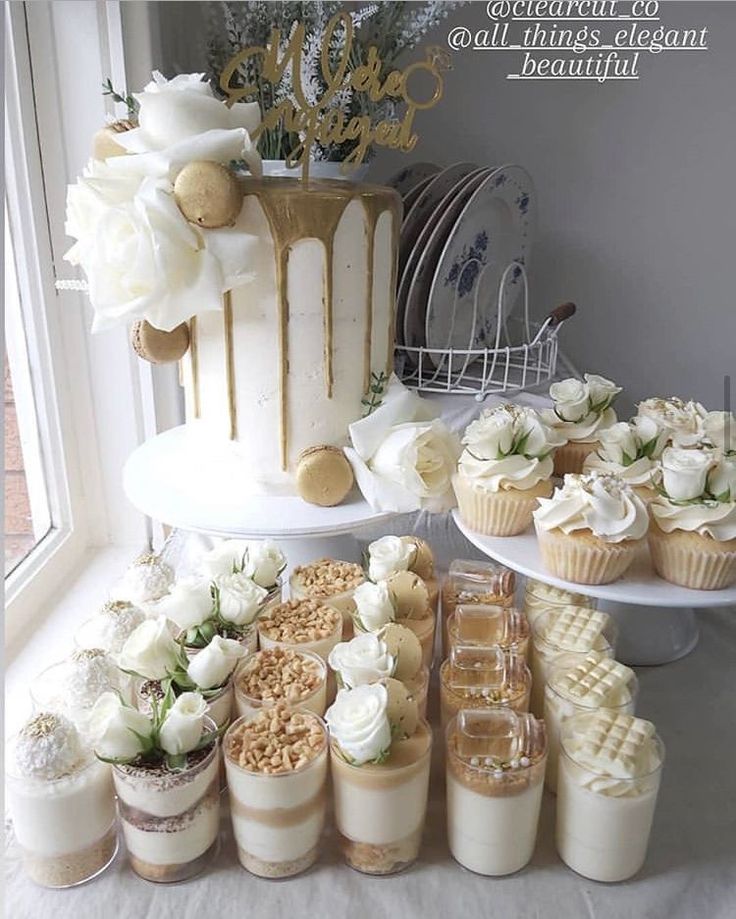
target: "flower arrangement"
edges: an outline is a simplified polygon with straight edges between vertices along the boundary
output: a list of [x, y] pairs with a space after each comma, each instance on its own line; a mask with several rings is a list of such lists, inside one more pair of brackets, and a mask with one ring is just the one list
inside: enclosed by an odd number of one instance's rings
[[[340, 2], [285, 2], [277, 3], [259, 2], [225, 2], [213, 7], [209, 26], [208, 57], [209, 77], [215, 86], [229, 59], [245, 47], [268, 45], [272, 28], [279, 28], [281, 49], [286, 48], [297, 23], [305, 24], [306, 39], [301, 58], [300, 79], [308, 104], [315, 104], [327, 89], [320, 60], [327, 25], [332, 17], [346, 6]], [[367, 61], [370, 47], [375, 47], [383, 65], [378, 77], [385, 78], [402, 55], [413, 48], [461, 2], [406, 2], [351, 4], [347, 7], [355, 32], [351, 53], [351, 67], [359, 66]], [[285, 68], [280, 80], [273, 84], [263, 79], [256, 59], [250, 59], [239, 68], [233, 83], [241, 86], [258, 85], [258, 91], [247, 100], [258, 102], [263, 113], [293, 97], [291, 65]], [[373, 121], [392, 120], [396, 117], [396, 101], [389, 96], [377, 101], [346, 86], [330, 100], [329, 107], [341, 109], [348, 117], [367, 116]], [[257, 148], [265, 159], [283, 160], [298, 147], [300, 138], [278, 126], [263, 132]], [[357, 141], [332, 145], [314, 144], [312, 159], [342, 162], [349, 156]], [[328, 51], [331, 64], [341, 57], [346, 38], [344, 30], [337, 30]]]

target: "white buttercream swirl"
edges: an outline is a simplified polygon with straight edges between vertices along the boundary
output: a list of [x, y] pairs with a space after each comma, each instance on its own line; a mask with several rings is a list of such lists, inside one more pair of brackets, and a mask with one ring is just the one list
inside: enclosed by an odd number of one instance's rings
[[474, 484], [495, 493], [502, 488], [529, 489], [551, 477], [553, 470], [553, 459], [548, 456], [543, 459], [529, 458], [519, 455], [512, 455], [499, 460], [480, 460], [465, 451], [459, 462], [459, 471], [468, 478], [474, 480]]
[[630, 486], [653, 486], [657, 479], [659, 471], [658, 463], [646, 457], [642, 457], [627, 466], [619, 463], [608, 461], [602, 457], [600, 453], [591, 453], [584, 460], [583, 469], [585, 473], [596, 472], [603, 474], [610, 474], [617, 475]]
[[708, 536], [718, 541], [726, 541], [736, 539], [736, 501], [723, 502], [707, 500], [696, 503], [675, 504], [662, 494], [656, 498], [650, 505], [655, 521], [661, 530], [668, 534], [678, 530], [697, 533], [704, 536]]
[[605, 542], [617, 543], [627, 539], [634, 540], [644, 538], [648, 528], [648, 516], [645, 506], [638, 496], [617, 476], [592, 473], [588, 475], [565, 474], [563, 486], [555, 490], [551, 498], [538, 498], [540, 507], [533, 513], [537, 526], [544, 530], [558, 529], [567, 534], [583, 529], [588, 529]]
[[542, 411], [542, 418], [546, 424], [565, 435], [567, 441], [580, 442], [594, 442], [598, 432], [614, 425], [617, 421], [617, 416], [615, 410], [609, 407], [601, 413], [590, 412], [584, 418], [577, 422], [568, 422], [561, 419], [557, 416], [554, 410], [548, 409]]

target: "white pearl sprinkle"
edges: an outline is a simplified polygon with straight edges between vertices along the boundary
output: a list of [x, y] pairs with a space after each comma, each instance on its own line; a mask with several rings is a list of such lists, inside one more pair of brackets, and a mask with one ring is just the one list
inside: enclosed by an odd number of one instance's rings
[[480, 758], [476, 756], [472, 756], [470, 762], [472, 766], [478, 766], [480, 763]]
[[527, 756], [522, 756], [520, 760], [520, 765], [525, 768], [529, 766], [530, 764], [530, 760]]

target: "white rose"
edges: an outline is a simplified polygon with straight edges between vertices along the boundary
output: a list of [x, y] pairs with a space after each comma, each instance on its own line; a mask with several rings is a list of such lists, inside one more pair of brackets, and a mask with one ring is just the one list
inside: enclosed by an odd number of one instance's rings
[[623, 389], [617, 386], [611, 381], [601, 376], [587, 373], [584, 376], [588, 389], [590, 401], [590, 409], [597, 413], [601, 413], [612, 404], [615, 398]]
[[383, 581], [376, 583], [366, 581], [355, 588], [353, 597], [358, 618], [367, 631], [376, 631], [388, 623], [395, 620], [395, 611], [387, 583]]
[[721, 411], [713, 411], [706, 414], [703, 420], [703, 431], [705, 436], [710, 443], [724, 453], [736, 451], [736, 416], [729, 412]]
[[329, 654], [328, 663], [340, 676], [345, 686], [352, 688], [360, 685], [374, 683], [385, 677], [391, 677], [394, 671], [395, 663], [394, 657], [389, 653], [386, 643], [371, 632], [355, 636], [351, 641], [337, 644]]
[[720, 500], [731, 501], [736, 501], [736, 455], [731, 456], [721, 456], [708, 474], [707, 483], [707, 489], [709, 493]]
[[244, 653], [245, 649], [238, 641], [223, 638], [216, 634], [209, 644], [192, 657], [187, 669], [187, 673], [190, 678], [199, 689], [207, 690], [222, 686], [226, 682]]
[[137, 627], [126, 640], [120, 653], [119, 666], [124, 670], [132, 671], [149, 680], [162, 680], [176, 668], [181, 652], [180, 647], [172, 635], [168, 621], [162, 618], [147, 620]]
[[336, 742], [343, 753], [357, 766], [375, 759], [391, 746], [391, 729], [387, 714], [388, 696], [386, 687], [379, 683], [339, 691], [335, 701], [325, 714], [325, 719], [329, 727], [331, 736]]
[[268, 594], [266, 590], [255, 583], [252, 579], [241, 573], [235, 573], [218, 577], [215, 581], [219, 599], [219, 611], [221, 618], [239, 627], [247, 626], [255, 620]]
[[692, 401], [685, 402], [677, 397], [663, 399], [655, 397], [645, 400], [638, 404], [637, 415], [654, 418], [668, 433], [670, 439], [676, 446], [691, 446], [697, 444], [703, 435], [703, 426], [706, 413], [704, 407], [699, 403]]
[[105, 692], [97, 700], [89, 716], [87, 726], [93, 748], [97, 754], [106, 758], [133, 759], [144, 750], [144, 745], [136, 734], [149, 738], [154, 727], [146, 715], [129, 706], [123, 704], [118, 694], [114, 692]]
[[599, 436], [601, 447], [600, 454], [605, 460], [623, 466], [630, 466], [637, 458], [639, 446], [635, 432], [627, 422], [619, 422], [604, 430], [600, 431]]
[[650, 459], [656, 459], [660, 457], [662, 452], [667, 445], [669, 437], [669, 431], [662, 425], [661, 421], [653, 417], [637, 415], [630, 423], [642, 449]]
[[372, 542], [368, 547], [369, 561], [369, 567], [368, 571], [369, 577], [373, 582], [385, 579], [395, 572], [408, 570], [416, 554], [416, 547], [396, 536], [388, 535]]
[[286, 559], [283, 553], [273, 541], [266, 540], [248, 543], [243, 569], [244, 573], [253, 579], [255, 583], [264, 588], [269, 589], [275, 586], [280, 575], [286, 566]]
[[486, 460], [500, 459], [511, 452], [515, 437], [515, 425], [513, 416], [507, 412], [497, 410], [483, 413], [480, 417], [469, 424], [462, 437], [462, 442], [476, 458]]
[[242, 572], [249, 543], [245, 540], [230, 539], [221, 541], [205, 554], [200, 561], [200, 567], [204, 575], [212, 579], [225, 575]]
[[695, 499], [701, 497], [705, 490], [708, 472], [713, 464], [713, 455], [709, 452], [696, 449], [687, 449], [676, 447], [668, 447], [662, 454], [663, 483], [665, 491], [670, 498], [677, 501], [683, 501]]
[[185, 692], [178, 697], [167, 713], [159, 732], [159, 742], [162, 749], [167, 753], [173, 755], [185, 754], [196, 747], [201, 738], [207, 706], [201, 694], [194, 692]]
[[453, 502], [451, 480], [459, 453], [457, 437], [447, 429], [441, 421], [435, 420], [428, 423], [405, 423], [393, 427], [375, 452], [369, 464], [370, 469], [378, 476], [401, 487], [434, 509], [451, 506]]
[[586, 384], [576, 378], [571, 378], [551, 384], [549, 394], [554, 403], [555, 412], [563, 420], [573, 422], [581, 421], [589, 413], [589, 391]]
[[170, 590], [169, 594], [163, 597], [156, 605], [156, 612], [173, 622], [183, 631], [200, 625], [213, 616], [214, 604], [211, 592], [211, 585], [208, 580], [195, 577], [180, 579]]

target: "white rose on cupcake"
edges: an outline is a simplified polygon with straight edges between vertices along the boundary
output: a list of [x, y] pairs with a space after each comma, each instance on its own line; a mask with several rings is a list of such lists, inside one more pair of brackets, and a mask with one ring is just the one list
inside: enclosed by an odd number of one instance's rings
[[559, 382], [553, 383], [550, 387], [549, 393], [555, 405], [555, 411], [561, 420], [569, 422], [578, 422], [585, 418], [589, 411], [589, 403], [590, 399], [588, 386], [582, 381], [575, 378], [570, 378]]
[[672, 447], [668, 447], [663, 452], [661, 462], [662, 467], [663, 487], [668, 497], [673, 501], [689, 501], [699, 499], [705, 493], [708, 474], [714, 463], [714, 457], [710, 451]]
[[186, 674], [196, 687], [202, 690], [210, 690], [223, 686], [232, 674], [245, 652], [245, 648], [237, 641], [215, 635], [210, 642], [189, 661]]
[[583, 381], [573, 378], [551, 384], [549, 393], [555, 407], [543, 413], [544, 420], [552, 427], [559, 427], [568, 440], [581, 441], [593, 439], [596, 432], [615, 423], [616, 418], [611, 406], [616, 397], [622, 390], [611, 381], [601, 376], [586, 373]]
[[269, 593], [242, 572], [218, 576], [215, 580], [216, 608], [221, 619], [239, 628], [244, 628], [254, 622], [262, 608]]
[[388, 713], [388, 695], [385, 685], [378, 684], [362, 685], [352, 689], [344, 689], [339, 692], [335, 701], [325, 714], [325, 719], [329, 727], [331, 736], [344, 756], [354, 765], [360, 765], [381, 759], [390, 748], [392, 737]]
[[727, 454], [736, 452], [736, 416], [729, 412], [721, 411], [713, 411], [706, 414], [703, 420], [703, 431], [705, 440], [722, 453]]
[[123, 645], [119, 658], [119, 665], [122, 670], [131, 672], [149, 680], [162, 680], [175, 670], [178, 664], [180, 655], [180, 647], [172, 635], [171, 627], [165, 617], [153, 620], [147, 620], [142, 623], [132, 632]]
[[716, 500], [720, 502], [736, 502], [736, 454], [720, 456], [708, 474], [706, 487], [709, 494]]
[[393, 675], [396, 663], [394, 657], [389, 653], [386, 643], [375, 634], [369, 632], [355, 636], [351, 641], [337, 644], [329, 654], [328, 663], [338, 676], [343, 686], [349, 688], [374, 683], [382, 679]]
[[173, 622], [183, 631], [196, 627], [212, 617], [214, 610], [214, 604], [210, 580], [196, 577], [188, 577], [177, 581], [170, 589], [169, 593], [160, 600], [155, 607], [157, 613]]
[[192, 750], [199, 744], [202, 734], [207, 707], [202, 695], [195, 692], [185, 692], [180, 695], [168, 711], [159, 730], [159, 742], [162, 749], [170, 755], [182, 755]]
[[392, 574], [398, 571], [408, 570], [416, 554], [416, 547], [398, 537], [390, 534], [372, 542], [368, 548], [368, 555], [369, 559], [368, 572], [369, 578], [375, 582], [386, 579]]
[[696, 444], [702, 439], [704, 432], [704, 421], [707, 413], [701, 404], [691, 400], [687, 402], [676, 397], [664, 398], [655, 397], [641, 401], [637, 407], [637, 417], [646, 417], [654, 419], [667, 434], [669, 441], [678, 446], [692, 446]]
[[628, 485], [641, 488], [640, 496], [650, 498], [654, 493], [653, 489], [659, 476], [659, 465], [657, 461], [667, 441], [667, 435], [653, 418], [641, 417], [629, 422], [619, 422], [599, 433], [599, 446], [596, 452], [588, 455], [585, 459], [583, 469], [585, 473], [593, 471], [618, 474]]
[[356, 618], [363, 629], [368, 632], [377, 631], [389, 622], [395, 621], [395, 610], [387, 582], [383, 581], [375, 583], [367, 581], [355, 588], [353, 597], [356, 609]]

